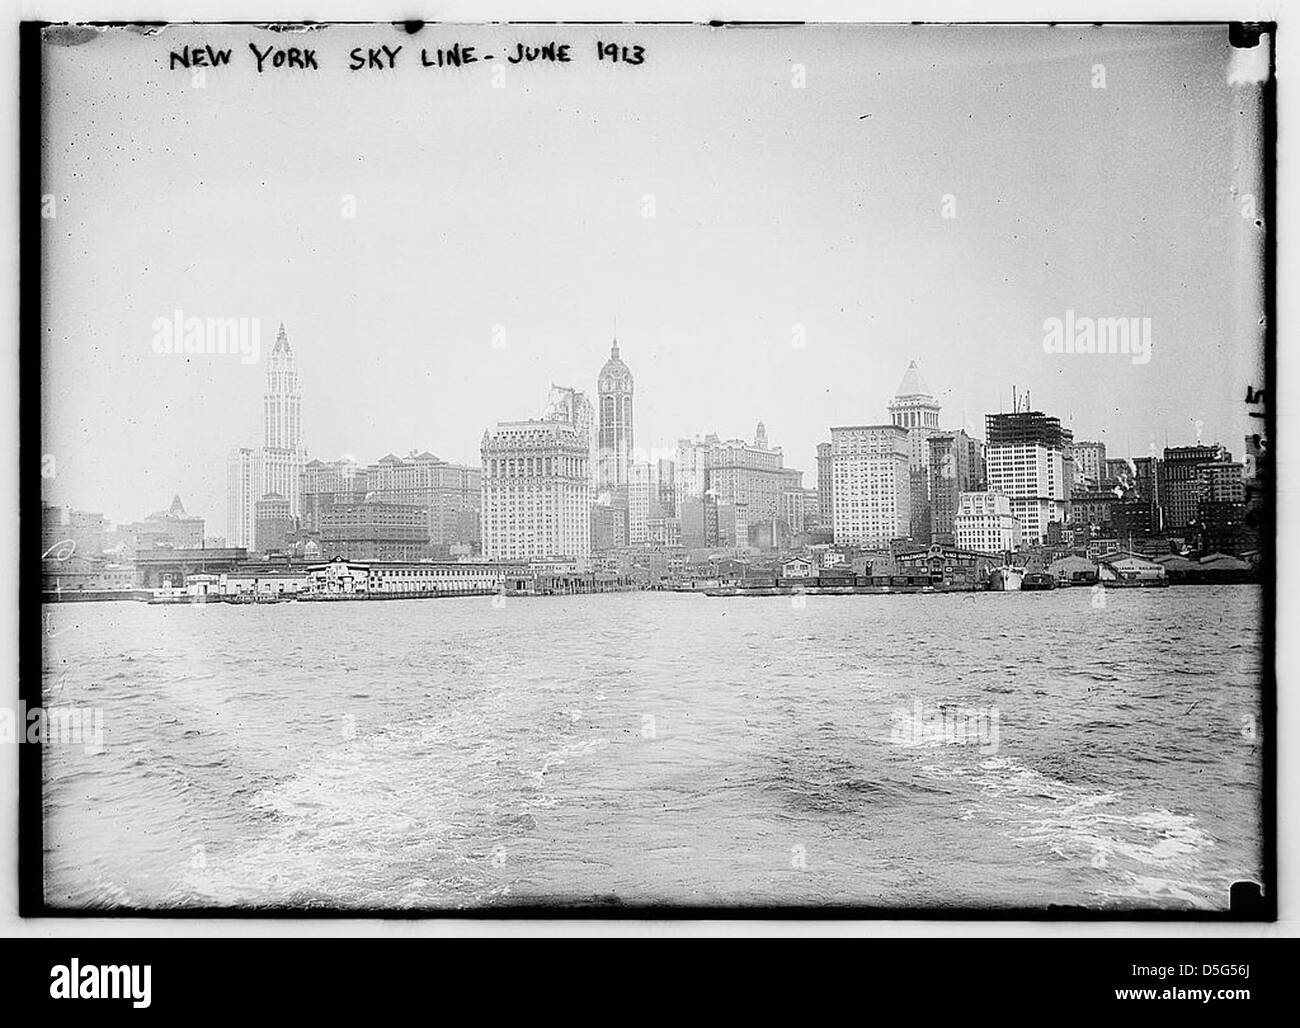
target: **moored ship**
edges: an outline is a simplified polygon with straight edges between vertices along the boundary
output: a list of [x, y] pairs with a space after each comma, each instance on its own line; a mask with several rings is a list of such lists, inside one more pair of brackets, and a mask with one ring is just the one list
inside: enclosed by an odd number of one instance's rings
[[990, 570], [988, 590], [995, 591], [1021, 591], [1024, 575], [1024, 569], [1017, 567], [1007, 565]]

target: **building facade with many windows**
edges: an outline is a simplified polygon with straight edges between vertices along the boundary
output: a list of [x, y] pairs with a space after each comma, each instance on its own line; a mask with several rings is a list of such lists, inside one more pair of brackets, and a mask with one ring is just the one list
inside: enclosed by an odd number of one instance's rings
[[302, 390], [295, 356], [282, 323], [267, 362], [266, 387], [263, 399], [264, 444], [259, 448], [237, 448], [229, 454], [227, 472], [227, 540], [231, 546], [253, 548], [255, 544], [255, 504], [265, 495], [273, 493], [288, 499], [291, 516], [300, 517], [300, 477], [306, 462], [306, 453], [302, 436]]
[[648, 462], [637, 462], [630, 465], [627, 489], [627, 541], [629, 545], [640, 545], [649, 541], [649, 524], [652, 514], [652, 505], [657, 508], [657, 491], [655, 467]]
[[368, 489], [368, 473], [355, 460], [345, 459], [328, 462], [314, 459], [306, 462], [300, 476], [300, 525], [304, 530], [319, 531], [321, 514], [324, 509], [336, 503], [364, 503]]
[[426, 528], [426, 512], [417, 505], [368, 499], [358, 503], [336, 503], [324, 509], [320, 517], [320, 548], [331, 559], [338, 557], [348, 560], [420, 560], [428, 556], [429, 550]]
[[1016, 551], [1021, 547], [1022, 539], [1019, 521], [1012, 511], [1012, 498], [1005, 493], [995, 490], [962, 493], [957, 514], [954, 518], [953, 532], [957, 549], [993, 554]]
[[574, 427], [559, 421], [531, 420], [500, 423], [494, 431], [485, 432], [482, 441], [482, 491], [481, 514], [484, 557], [494, 560], [591, 556], [591, 448]]
[[988, 490], [1003, 492], [1011, 499], [1011, 512], [1019, 519], [1024, 545], [1040, 545], [1048, 542], [1049, 524], [1065, 522], [1070, 486], [1066, 481], [1065, 450], [1073, 441], [1070, 433], [1061, 427], [1058, 419], [1036, 410], [986, 415], [986, 465]]
[[1208, 498], [1214, 473], [1207, 479], [1206, 467], [1232, 464], [1231, 455], [1221, 444], [1165, 448], [1158, 468], [1159, 498], [1165, 528], [1178, 531], [1193, 524], [1197, 519], [1199, 502]]
[[931, 543], [954, 546], [953, 521], [958, 511], [962, 493], [983, 490], [985, 481], [984, 443], [971, 437], [963, 429], [930, 436], [928, 440], [930, 455], [929, 461], [930, 489], [929, 505], [931, 521]]
[[819, 523], [823, 528], [829, 528], [833, 520], [833, 485], [834, 481], [833, 462], [833, 448], [831, 442], [818, 443], [817, 450], [817, 495]]
[[[134, 537], [135, 545], [129, 549], [149, 548], [161, 545], [178, 549], [199, 548], [203, 546], [205, 519], [187, 514], [179, 495], [175, 495], [171, 504], [167, 509], [153, 512], [140, 522], [122, 526], [125, 533]], [[91, 551], [83, 550], [86, 555], [91, 555]]]
[[1229, 460], [1206, 463], [1201, 468], [1201, 477], [1204, 483], [1204, 495], [1201, 502], [1229, 502], [1242, 503], [1245, 499], [1244, 464]]
[[714, 433], [701, 438], [691, 439], [679, 439], [676, 450], [674, 487], [676, 508], [680, 511], [689, 501], [698, 501], [704, 498], [709, 488], [708, 475], [713, 448], [721, 442]]
[[923, 379], [916, 361], [911, 361], [895, 395], [888, 403], [888, 412], [892, 423], [907, 429], [910, 479], [910, 505], [912, 521], [908, 535], [918, 542], [928, 543], [932, 532], [930, 457], [929, 439], [940, 432], [939, 421], [941, 406], [933, 396]]
[[1073, 475], [1070, 484], [1070, 491], [1096, 491], [1100, 489], [1105, 478], [1106, 454], [1106, 446], [1104, 442], [1080, 441], [1071, 443], [1069, 451], [1073, 459]]
[[600, 371], [597, 382], [598, 417], [597, 444], [597, 495], [612, 494], [627, 485], [634, 441], [634, 380], [629, 368], [622, 360], [618, 343], [614, 340], [609, 358]]
[[475, 546], [480, 541], [481, 473], [479, 468], [450, 463], [426, 451], [402, 458], [389, 454], [366, 469], [366, 490], [380, 500], [417, 506], [425, 511], [427, 539], [431, 547], [444, 550], [452, 545]]
[[891, 540], [908, 537], [911, 525], [911, 484], [908, 431], [903, 425], [834, 426], [831, 430], [834, 471], [833, 539], [836, 544], [871, 548], [886, 547]]
[[769, 447], [764, 424], [759, 421], [753, 443], [740, 439], [722, 441], [713, 446], [708, 459], [707, 483], [718, 503], [745, 505], [749, 523], [774, 520], [782, 516], [784, 509], [784, 492], [793, 486], [792, 475], [797, 476], [801, 487], [802, 473], [784, 467], [782, 449]]
[[253, 549], [255, 537], [255, 502], [265, 494], [262, 488], [262, 473], [263, 467], [260, 449], [241, 447], [231, 451], [228, 459], [227, 474], [227, 521], [226, 538], [231, 546]]
[[266, 392], [264, 398], [264, 425], [265, 441], [263, 452], [262, 495], [275, 492], [289, 500], [291, 516], [299, 516], [299, 477], [305, 461], [301, 420], [302, 392], [295, 356], [282, 323], [268, 361]]
[[258, 552], [265, 553], [287, 549], [289, 535], [297, 525], [291, 513], [288, 499], [275, 493], [269, 493], [260, 498], [255, 505], [255, 518], [254, 547]]

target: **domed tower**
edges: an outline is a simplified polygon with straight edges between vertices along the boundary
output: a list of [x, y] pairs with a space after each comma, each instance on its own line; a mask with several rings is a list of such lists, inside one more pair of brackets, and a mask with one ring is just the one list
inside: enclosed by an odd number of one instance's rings
[[895, 396], [887, 404], [892, 423], [907, 428], [929, 428], [938, 430], [941, 407], [926, 385], [915, 360], [909, 363]]
[[888, 410], [892, 423], [907, 430], [911, 487], [911, 536], [914, 541], [928, 545], [931, 539], [930, 438], [940, 434], [939, 418], [941, 407], [922, 377], [917, 363], [914, 359], [909, 363], [895, 396], [888, 402]]
[[599, 406], [597, 447], [598, 455], [597, 491], [611, 493], [628, 484], [630, 462], [633, 445], [633, 376], [621, 357], [616, 338], [611, 348], [611, 355], [600, 371], [598, 382], [598, 402]]

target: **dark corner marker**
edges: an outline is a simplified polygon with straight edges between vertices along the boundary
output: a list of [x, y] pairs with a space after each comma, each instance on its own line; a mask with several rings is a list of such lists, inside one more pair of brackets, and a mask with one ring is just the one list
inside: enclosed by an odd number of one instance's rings
[[1259, 44], [1260, 37], [1266, 28], [1260, 23], [1253, 23], [1234, 22], [1229, 24], [1229, 42], [1232, 47], [1239, 49], [1252, 49]]
[[1230, 910], [1234, 918], [1249, 919], [1266, 917], [1266, 906], [1260, 883], [1249, 881], [1239, 881], [1232, 884], [1230, 895]]

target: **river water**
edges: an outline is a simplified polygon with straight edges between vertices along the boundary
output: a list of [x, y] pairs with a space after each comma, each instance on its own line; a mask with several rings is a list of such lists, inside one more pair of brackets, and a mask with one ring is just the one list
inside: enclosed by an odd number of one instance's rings
[[60, 743], [45, 747], [46, 891], [51, 905], [69, 907], [300, 906], [409, 909], [626, 904], [1011, 908], [1061, 903], [1100, 909], [1226, 909], [1231, 882], [1261, 877], [1260, 591], [1254, 585], [1119, 591], [728, 599], [665, 593], [167, 608], [127, 602], [47, 605], [46, 703], [103, 711], [103, 745]]

